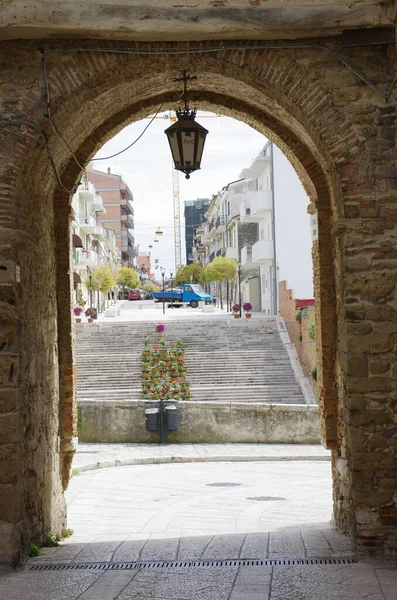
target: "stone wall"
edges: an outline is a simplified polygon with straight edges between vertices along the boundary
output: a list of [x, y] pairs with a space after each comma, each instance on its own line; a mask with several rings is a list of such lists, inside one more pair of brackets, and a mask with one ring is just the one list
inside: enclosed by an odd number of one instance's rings
[[[179, 415], [180, 429], [169, 434], [169, 442], [174, 443], [300, 443], [317, 444], [320, 440], [319, 417], [318, 409], [314, 406], [268, 405], [252, 403], [184, 402], [177, 403]], [[145, 430], [145, 403], [141, 401], [130, 402], [86, 401], [79, 403], [79, 415], [80, 419], [79, 438], [80, 442], [105, 443], [158, 443], [159, 437], [155, 434]]]
[[[173, 109], [181, 85], [174, 80], [186, 69], [198, 76], [189, 91], [191, 103], [201, 109], [225, 114], [254, 126], [281, 148], [294, 166], [318, 215], [319, 240], [313, 244], [319, 410], [323, 443], [333, 451], [334, 515], [338, 527], [351, 534], [359, 547], [386, 552], [396, 552], [397, 379], [395, 366], [397, 337], [397, 260], [395, 246], [397, 225], [396, 112], [397, 86], [392, 86], [397, 67], [394, 45], [350, 46], [345, 37], [320, 39], [306, 49], [297, 37], [292, 48], [285, 39], [276, 47], [256, 44], [244, 49], [235, 40], [246, 38], [247, 18], [227, 45], [209, 41], [213, 32], [174, 48], [186, 29], [183, 19], [176, 24], [172, 43], [140, 43], [138, 50], [114, 38], [110, 52], [108, 39], [79, 39], [58, 22], [64, 40], [11, 41], [0, 44], [1, 87], [0, 260], [20, 265], [20, 280], [2, 281], [0, 292], [2, 316], [0, 429], [3, 463], [10, 467], [0, 488], [0, 524], [9, 542], [0, 558], [24, 556], [29, 542], [60, 526], [65, 514], [61, 483], [66, 487], [76, 426], [75, 383], [71, 318], [70, 251], [68, 236], [70, 216], [69, 201], [84, 166], [101, 145], [128, 123], [154, 113], [158, 108]], [[35, 26], [31, 11], [22, 2], [17, 16]], [[365, 81], [346, 65], [346, 61], [365, 75]], [[256, 23], [250, 16], [251, 36], [257, 35]], [[4, 35], [17, 35], [14, 27], [3, 28]]]
[[[314, 306], [309, 306], [299, 311], [296, 307], [296, 303], [293, 290], [287, 288], [287, 281], [281, 281], [278, 286], [279, 298], [279, 314], [284, 319], [285, 325], [292, 343], [294, 344], [304, 373], [307, 377], [312, 378], [312, 372], [316, 367], [317, 361], [315, 341], [310, 338], [310, 332], [311, 324], [315, 322], [315, 310]], [[296, 317], [300, 311], [302, 321], [297, 321]]]

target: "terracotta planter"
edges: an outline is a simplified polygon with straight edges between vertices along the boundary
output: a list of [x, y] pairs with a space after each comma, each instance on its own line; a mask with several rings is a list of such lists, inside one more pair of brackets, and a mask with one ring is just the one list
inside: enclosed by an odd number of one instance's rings
[[91, 323], [95, 322], [94, 321], [94, 319], [92, 318], [88, 318], [88, 322]]
[[245, 317], [249, 319], [250, 317], [251, 319], [251, 313], [247, 313], [246, 312]]
[[234, 318], [240, 318], [240, 315], [237, 313], [235, 313], [233, 314]]
[[75, 321], [77, 323], [81, 323], [81, 318], [76, 318]]

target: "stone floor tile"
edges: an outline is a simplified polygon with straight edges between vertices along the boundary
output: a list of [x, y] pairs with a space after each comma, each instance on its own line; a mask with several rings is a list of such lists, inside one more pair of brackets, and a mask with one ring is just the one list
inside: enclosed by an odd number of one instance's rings
[[260, 585], [240, 586], [236, 584], [233, 588], [233, 590], [230, 596], [230, 600], [269, 600], [269, 586], [265, 585]]
[[128, 538], [121, 543], [115, 551], [112, 558], [112, 562], [133, 562], [139, 560], [142, 549], [146, 543], [149, 538], [147, 535], [141, 534], [131, 534]]
[[123, 591], [116, 600], [134, 600], [138, 598], [156, 600], [228, 600], [230, 595], [237, 570], [236, 568], [201, 568], [197, 569], [177, 569], [139, 572], [128, 586]]
[[273, 558], [280, 557], [301, 557], [305, 556], [305, 548], [299, 530], [292, 528], [287, 528], [289, 529], [274, 531], [270, 532], [269, 549], [269, 556]]
[[162, 539], [154, 537], [146, 541], [146, 543], [141, 550], [140, 560], [175, 560], [177, 557], [179, 545], [179, 538], [169, 539], [168, 538]]
[[42, 572], [36, 571], [26, 571], [21, 573], [17, 573], [12, 577], [8, 577], [0, 578], [0, 600], [77, 600], [81, 595], [87, 589], [100, 577], [101, 573], [77, 572], [70, 571], [64, 572], [54, 572], [48, 571]]
[[242, 546], [244, 542], [245, 536], [244, 534], [233, 534], [229, 535], [218, 535], [212, 539], [202, 554], [202, 558], [215, 559], [238, 558], [240, 555]]
[[128, 571], [111, 572], [107, 571], [100, 577], [80, 596], [78, 600], [111, 600], [117, 598], [119, 595], [133, 579], [137, 574], [136, 572]]
[[251, 532], [247, 533], [242, 546], [240, 556], [242, 558], [268, 558], [268, 550], [269, 532]]
[[200, 559], [211, 541], [213, 540], [213, 535], [195, 536], [181, 537], [178, 552], [178, 559]]

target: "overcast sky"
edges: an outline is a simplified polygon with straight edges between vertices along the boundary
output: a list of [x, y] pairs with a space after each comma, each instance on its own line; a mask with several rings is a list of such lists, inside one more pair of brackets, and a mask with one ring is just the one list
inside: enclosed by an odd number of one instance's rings
[[[141, 252], [147, 252], [149, 244], [153, 244], [152, 259], [159, 258], [159, 264], [165, 267], [167, 272], [174, 270], [173, 192], [172, 187], [172, 166], [170, 149], [164, 131], [171, 123], [161, 114], [149, 127], [143, 136], [131, 149], [112, 159], [94, 162], [94, 169], [106, 171], [109, 166], [112, 172], [122, 175], [134, 195], [135, 222], [135, 240]], [[242, 169], [250, 166], [251, 162], [267, 141], [263, 135], [243, 123], [227, 117], [198, 112], [196, 120], [209, 130], [206, 142], [200, 171], [193, 173], [188, 181], [183, 174], [179, 174], [180, 188], [182, 238], [182, 259], [185, 263], [183, 201], [199, 198], [210, 198], [229, 182], [237, 180]], [[295, 297], [310, 297], [312, 293], [311, 247], [309, 221], [306, 211], [308, 200], [294, 171], [283, 155], [279, 151], [275, 158], [276, 230], [278, 261], [281, 279], [288, 279], [289, 287], [295, 288]], [[148, 123], [148, 118], [127, 127], [101, 148], [96, 157], [107, 157], [123, 149], [136, 139]], [[155, 231], [159, 225], [165, 234], [160, 238], [156, 238]]]

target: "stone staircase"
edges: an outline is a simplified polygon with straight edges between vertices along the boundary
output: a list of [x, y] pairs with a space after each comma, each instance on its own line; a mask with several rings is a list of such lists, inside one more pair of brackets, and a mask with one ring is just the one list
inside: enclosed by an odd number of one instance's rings
[[[187, 375], [191, 388], [191, 400], [197, 401], [260, 402], [272, 404], [305, 404], [301, 389], [295, 378], [287, 353], [280, 339], [275, 319], [265, 317], [258, 319], [204, 320], [190, 321], [169, 321], [166, 325], [165, 340], [169, 342], [181, 338], [186, 346]], [[77, 400], [99, 400], [103, 401], [142, 400], [140, 369], [140, 361], [143, 342], [146, 338], [156, 341], [153, 322], [124, 322], [120, 323], [104, 323], [102, 329], [88, 324], [76, 325], [77, 351]]]

